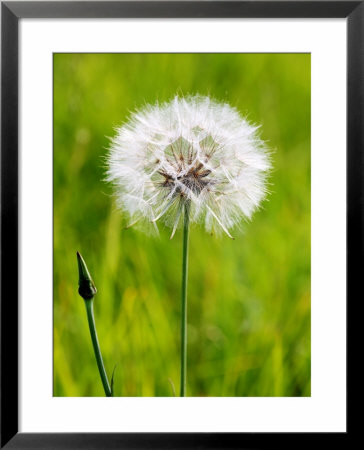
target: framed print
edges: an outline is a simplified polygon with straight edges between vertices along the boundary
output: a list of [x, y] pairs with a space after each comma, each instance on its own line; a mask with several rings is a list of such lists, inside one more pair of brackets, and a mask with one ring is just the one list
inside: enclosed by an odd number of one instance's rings
[[171, 2], [13, 2], [2, 2], [2, 80], [1, 203], [2, 207], [1, 300], [1, 446], [7, 448], [242, 448], [321, 438], [348, 441], [348, 301], [357, 295], [362, 263], [362, 185], [363, 2]]

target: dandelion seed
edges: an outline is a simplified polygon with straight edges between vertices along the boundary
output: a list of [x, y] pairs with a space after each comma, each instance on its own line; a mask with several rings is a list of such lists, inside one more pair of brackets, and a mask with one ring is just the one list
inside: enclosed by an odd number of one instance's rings
[[127, 213], [131, 223], [155, 224], [160, 221], [172, 228], [172, 238], [180, 223], [181, 213], [186, 203], [190, 203], [190, 223], [202, 223], [207, 231], [218, 234], [222, 231], [231, 237], [229, 230], [244, 220], [249, 220], [262, 201], [266, 194], [267, 173], [270, 167], [270, 160], [266, 146], [257, 133], [257, 128], [241, 117], [237, 110], [225, 103], [220, 103], [207, 97], [191, 96], [184, 98], [176, 97], [169, 103], [149, 105], [133, 114], [128, 122], [120, 128], [112, 141], [108, 159], [107, 179], [114, 183], [119, 207]]

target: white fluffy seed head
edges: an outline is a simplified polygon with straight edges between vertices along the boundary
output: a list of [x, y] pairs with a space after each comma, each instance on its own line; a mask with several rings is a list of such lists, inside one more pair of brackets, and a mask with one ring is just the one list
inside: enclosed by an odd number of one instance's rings
[[117, 130], [117, 134], [112, 140], [107, 162], [108, 167], [107, 180], [114, 183], [118, 206], [129, 215], [130, 224], [137, 222], [152, 225], [157, 229], [157, 222], [162, 221], [172, 228], [172, 237], [183, 217], [184, 204], [189, 203], [190, 221], [204, 224], [207, 231], [219, 233], [222, 229], [230, 236], [229, 230], [240, 223], [242, 219], [250, 219], [266, 194], [267, 173], [270, 168], [270, 158], [264, 142], [258, 137], [257, 128], [241, 117], [236, 109], [203, 96], [190, 96], [184, 98], [176, 97], [170, 102], [147, 106], [131, 115], [129, 121]]

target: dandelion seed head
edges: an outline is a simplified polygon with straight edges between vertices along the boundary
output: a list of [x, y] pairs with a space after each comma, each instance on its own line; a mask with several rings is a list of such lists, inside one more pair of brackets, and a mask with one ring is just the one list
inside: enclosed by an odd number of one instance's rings
[[190, 222], [203, 224], [208, 232], [217, 233], [224, 231], [230, 236], [229, 231], [243, 220], [249, 220], [266, 195], [267, 175], [271, 165], [268, 151], [265, 144], [258, 136], [258, 128], [242, 118], [237, 110], [226, 103], [221, 103], [204, 96], [176, 97], [172, 101], [161, 104], [149, 105], [131, 115], [130, 120], [118, 129], [116, 135], [112, 140], [107, 160], [107, 180], [114, 183], [118, 206], [129, 215], [130, 223], [137, 222], [152, 225], [157, 229], [159, 221], [171, 227], [173, 236], [180, 223], [185, 203], [189, 202]]

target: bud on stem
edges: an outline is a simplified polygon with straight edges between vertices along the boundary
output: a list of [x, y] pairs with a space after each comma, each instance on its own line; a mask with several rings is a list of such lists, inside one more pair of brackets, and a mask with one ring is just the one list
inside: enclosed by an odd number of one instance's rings
[[110, 386], [104, 365], [97, 335], [95, 322], [93, 308], [93, 300], [97, 290], [94, 284], [85, 262], [79, 252], [77, 252], [77, 256], [79, 275], [79, 288], [78, 290], [79, 294], [85, 301], [86, 310], [90, 333], [96, 360], [106, 397], [113, 397], [113, 391]]
[[78, 291], [80, 296], [86, 301], [92, 299], [96, 295], [97, 291], [96, 287], [91, 277], [85, 262], [79, 252], [77, 252], [77, 256], [79, 276], [79, 287]]

